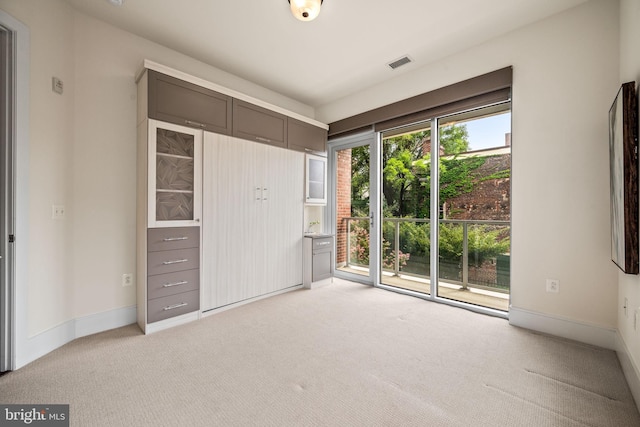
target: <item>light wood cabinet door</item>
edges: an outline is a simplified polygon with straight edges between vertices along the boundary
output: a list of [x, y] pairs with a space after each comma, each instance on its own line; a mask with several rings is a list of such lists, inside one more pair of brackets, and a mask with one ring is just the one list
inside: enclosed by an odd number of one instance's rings
[[208, 219], [203, 225], [203, 278], [201, 286], [203, 291], [202, 307], [205, 311], [302, 284], [303, 185], [303, 154], [240, 139], [207, 133], [205, 137], [204, 156], [204, 181], [203, 216]]

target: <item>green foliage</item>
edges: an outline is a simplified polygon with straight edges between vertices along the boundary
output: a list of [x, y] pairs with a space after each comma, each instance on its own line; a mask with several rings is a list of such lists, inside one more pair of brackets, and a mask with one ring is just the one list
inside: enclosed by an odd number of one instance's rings
[[440, 172], [440, 205], [447, 201], [461, 194], [471, 192], [474, 187], [475, 176], [471, 172], [481, 166], [485, 163], [485, 157], [471, 157], [459, 159], [455, 157], [453, 158], [445, 158], [441, 159]]
[[[487, 225], [468, 226], [468, 242], [469, 260], [473, 262], [476, 266], [480, 266], [486, 260], [508, 252], [510, 248], [510, 239], [507, 230], [503, 227]], [[439, 255], [444, 259], [456, 262], [462, 258], [463, 252], [463, 228], [462, 224], [441, 224], [439, 231], [440, 244], [439, 249]]]
[[480, 177], [480, 181], [485, 181], [497, 179], [503, 179], [510, 178], [510, 169], [505, 170], [499, 171], [490, 175], [482, 177]]
[[[425, 218], [429, 218], [430, 194], [431, 154], [425, 151], [425, 139], [431, 136], [430, 129], [425, 131], [397, 136], [383, 140], [383, 177], [384, 211], [386, 216]], [[448, 199], [463, 193], [472, 191], [474, 182], [472, 172], [484, 163], [484, 158], [457, 158], [455, 155], [469, 150], [468, 133], [465, 125], [454, 125], [440, 128], [440, 146], [446, 156], [454, 156], [440, 159], [439, 167], [440, 173], [440, 206]]]
[[370, 177], [370, 151], [368, 146], [357, 147], [352, 149], [351, 194], [352, 194], [351, 215], [354, 217], [368, 216]]
[[453, 155], [469, 151], [468, 132], [465, 125], [458, 125], [455, 124], [441, 127], [439, 131], [440, 141], [440, 146], [444, 151], [444, 155]]
[[[350, 239], [350, 261], [360, 265], [369, 265], [369, 247], [370, 243], [369, 228], [369, 224], [368, 220], [352, 221]], [[390, 269], [394, 268], [395, 264], [395, 251], [393, 251], [389, 240], [383, 239], [383, 258], [382, 260], [383, 268]], [[405, 266], [411, 255], [398, 251], [399, 267]]]

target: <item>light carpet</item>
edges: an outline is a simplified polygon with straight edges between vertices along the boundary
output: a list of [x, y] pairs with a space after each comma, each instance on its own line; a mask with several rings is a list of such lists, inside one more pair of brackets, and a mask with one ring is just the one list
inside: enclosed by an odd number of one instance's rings
[[298, 290], [221, 312], [196, 322], [145, 336], [133, 325], [76, 340], [20, 369], [0, 377], [0, 403], [70, 403], [71, 426], [534, 426], [640, 426], [640, 417], [614, 352], [509, 326], [508, 321], [337, 279], [333, 284], [312, 290]]

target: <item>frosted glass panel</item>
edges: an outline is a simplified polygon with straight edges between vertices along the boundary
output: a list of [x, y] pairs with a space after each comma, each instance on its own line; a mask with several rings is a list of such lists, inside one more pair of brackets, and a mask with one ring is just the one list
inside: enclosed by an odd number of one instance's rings
[[173, 221], [194, 220], [194, 161], [195, 139], [194, 135], [158, 128], [156, 135], [156, 221]]
[[157, 129], [157, 153], [169, 154], [190, 157], [194, 157], [194, 137], [193, 135], [162, 129]]
[[194, 163], [193, 159], [186, 159], [178, 157], [173, 157], [158, 155], [156, 163], [156, 188], [159, 190], [174, 190], [193, 191], [194, 187]]
[[309, 159], [309, 180], [317, 182], [324, 182], [324, 161], [312, 159]]
[[309, 197], [313, 199], [323, 199], [324, 197], [324, 182], [309, 182]]
[[184, 193], [166, 192], [158, 191], [156, 194], [156, 220], [160, 221], [175, 220], [193, 220], [193, 193]]

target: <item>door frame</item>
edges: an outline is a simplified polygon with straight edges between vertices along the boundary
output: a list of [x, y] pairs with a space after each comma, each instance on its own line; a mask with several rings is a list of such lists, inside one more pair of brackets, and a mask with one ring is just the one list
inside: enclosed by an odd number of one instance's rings
[[[368, 145], [370, 146], [370, 187], [369, 212], [371, 220], [369, 236], [369, 277], [336, 270], [334, 276], [374, 286], [379, 284], [381, 271], [380, 242], [381, 231], [380, 224], [381, 213], [380, 176], [380, 168], [376, 165], [380, 164], [380, 134], [371, 129], [365, 132], [334, 139], [328, 142], [328, 190], [328, 203], [324, 220], [333, 234], [337, 234], [337, 224], [336, 220], [337, 204], [336, 184], [337, 170], [337, 151]], [[334, 245], [337, 245], [337, 239], [334, 239]], [[337, 255], [337, 248], [334, 248], [335, 252]]]
[[[23, 365], [28, 358], [27, 309], [27, 288], [16, 284], [25, 283], [28, 275], [27, 255], [28, 251], [28, 152], [29, 130], [29, 78], [30, 34], [28, 29], [24, 24], [0, 9], [0, 27], [11, 35], [7, 39], [10, 44], [6, 52], [8, 61], [4, 83], [11, 89], [2, 113], [6, 115], [7, 128], [3, 130], [2, 138], [6, 140], [5, 149], [1, 160], [6, 167], [0, 179], [2, 190], [0, 225], [3, 229], [0, 235], [1, 274], [0, 289], [2, 303], [0, 307], [1, 324], [0, 329], [0, 372], [13, 370]], [[14, 243], [20, 237], [20, 243]]]

